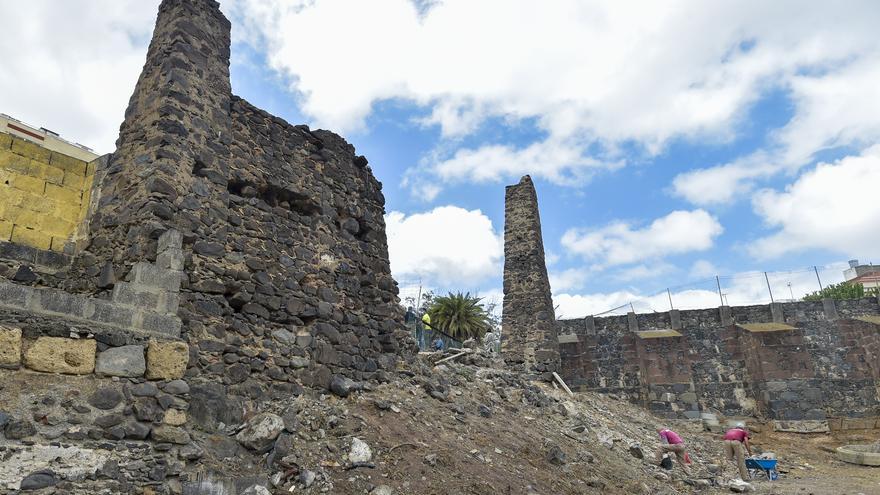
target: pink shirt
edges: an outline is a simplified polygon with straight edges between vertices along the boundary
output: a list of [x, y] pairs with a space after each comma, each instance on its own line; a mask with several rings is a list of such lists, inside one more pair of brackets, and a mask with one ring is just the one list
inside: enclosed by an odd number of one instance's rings
[[673, 431], [668, 429], [664, 429], [659, 432], [661, 438], [666, 440], [670, 444], [681, 444], [684, 442], [679, 435]]
[[723, 438], [725, 440], [734, 440], [742, 442], [750, 436], [745, 430], [737, 428], [732, 429], [728, 430], [725, 434]]

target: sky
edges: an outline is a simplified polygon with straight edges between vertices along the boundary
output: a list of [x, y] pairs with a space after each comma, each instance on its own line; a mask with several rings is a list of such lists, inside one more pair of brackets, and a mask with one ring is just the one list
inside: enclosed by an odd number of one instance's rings
[[[386, 220], [392, 271], [406, 297], [421, 287], [439, 292], [463, 290], [500, 302], [503, 270], [504, 187], [530, 173], [537, 188], [549, 274], [558, 316], [569, 318], [608, 312], [647, 311], [688, 308], [759, 303], [799, 297], [826, 284], [840, 282], [848, 259], [880, 263], [880, 36], [880, 4], [873, 1], [679, 1], [371, 0], [221, 0], [221, 8], [233, 23], [231, 74], [234, 93], [288, 121], [339, 132], [367, 157], [386, 195]], [[0, 49], [4, 54], [0, 76], [0, 111], [101, 151], [110, 153], [145, 55], [155, 19], [158, 0], [31, 0], [26, 5], [0, 2]]]

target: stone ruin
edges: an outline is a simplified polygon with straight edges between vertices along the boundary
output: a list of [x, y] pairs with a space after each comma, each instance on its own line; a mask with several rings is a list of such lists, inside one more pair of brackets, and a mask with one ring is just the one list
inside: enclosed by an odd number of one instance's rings
[[503, 339], [503, 356], [506, 362], [539, 372], [558, 371], [571, 389], [616, 394], [668, 418], [699, 419], [702, 413], [720, 413], [731, 416], [759, 416], [774, 420], [778, 429], [792, 431], [818, 431], [880, 428], [880, 305], [877, 297], [839, 301], [799, 302], [645, 314], [555, 320], [544, 257], [536, 192], [528, 175], [516, 185], [506, 187]]
[[508, 364], [533, 372], [546, 373], [558, 371], [560, 358], [557, 334], [557, 325], [546, 267], [537, 195], [530, 176], [524, 176], [518, 184], [507, 187], [505, 192], [504, 283], [503, 287], [502, 342], [502, 356]]
[[[51, 238], [44, 243], [0, 242], [0, 431], [7, 439], [39, 444], [52, 440], [118, 442], [145, 440], [164, 446], [169, 455], [198, 462], [189, 445], [192, 428], [208, 431], [239, 423], [263, 401], [300, 394], [303, 386], [328, 388], [333, 380], [385, 380], [401, 360], [410, 359], [416, 349], [405, 327], [389, 265], [382, 188], [367, 163], [344, 139], [330, 132], [291, 125], [232, 94], [229, 80], [230, 25], [215, 0], [162, 0], [144, 67], [128, 106], [114, 153], [81, 168], [92, 185], [66, 191], [84, 213], [73, 242]], [[0, 151], [38, 150], [38, 146], [3, 137]], [[129, 479], [157, 482], [168, 472], [128, 472]]]

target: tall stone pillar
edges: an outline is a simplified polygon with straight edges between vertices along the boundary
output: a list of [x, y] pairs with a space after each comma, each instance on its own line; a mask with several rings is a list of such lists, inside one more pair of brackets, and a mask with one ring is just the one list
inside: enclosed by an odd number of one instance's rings
[[218, 225], [225, 220], [228, 151], [231, 134], [231, 89], [229, 73], [230, 43], [230, 23], [222, 14], [216, 0], [163, 0], [144, 67], [128, 106], [117, 143], [102, 184], [98, 209], [92, 224], [92, 251], [103, 260], [126, 265], [155, 255], [155, 246], [158, 235], [172, 227], [183, 233], [185, 243], [197, 238], [223, 244], [226, 230]]
[[546, 267], [537, 197], [534, 186], [529, 176], [524, 176], [518, 184], [507, 186], [505, 197], [504, 297], [502, 323], [502, 356], [507, 363], [514, 366], [522, 366], [528, 371], [545, 372], [558, 371], [560, 363], [560, 358], [555, 315]]

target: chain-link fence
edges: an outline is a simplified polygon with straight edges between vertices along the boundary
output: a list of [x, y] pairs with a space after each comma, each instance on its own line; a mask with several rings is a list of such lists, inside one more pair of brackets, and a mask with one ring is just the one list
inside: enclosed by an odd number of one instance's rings
[[[732, 306], [741, 306], [801, 300], [804, 296], [821, 290], [829, 285], [844, 282], [843, 271], [847, 266], [844, 262], [829, 265], [813, 266], [797, 270], [783, 271], [756, 271], [744, 272], [733, 275], [717, 275], [656, 290], [649, 295], [627, 300], [616, 306], [606, 310], [593, 313], [594, 316], [600, 316], [625, 314], [632, 311], [639, 313], [667, 311], [671, 309], [700, 309], [723, 305]], [[566, 317], [587, 316], [585, 315], [568, 315]]]
[[493, 325], [500, 325], [500, 316], [502, 304], [502, 297], [500, 293], [488, 292], [482, 292], [478, 289], [472, 289], [450, 288], [437, 285], [425, 284], [420, 279], [398, 281], [400, 303], [406, 308], [406, 323], [421, 350], [431, 350], [436, 348], [438, 339], [443, 349], [462, 347], [462, 342], [425, 324], [422, 319], [434, 299], [439, 296], [445, 296], [451, 293], [463, 292], [481, 298], [481, 303], [488, 312]]

